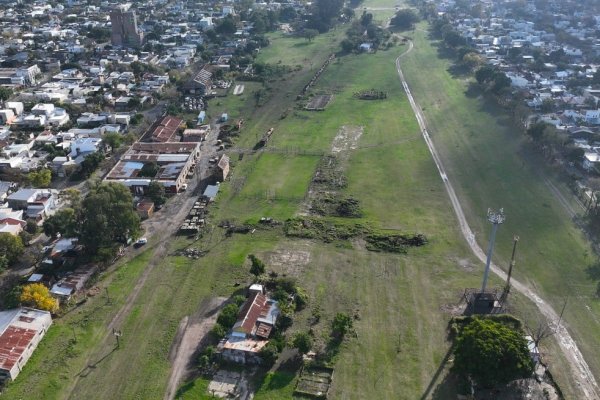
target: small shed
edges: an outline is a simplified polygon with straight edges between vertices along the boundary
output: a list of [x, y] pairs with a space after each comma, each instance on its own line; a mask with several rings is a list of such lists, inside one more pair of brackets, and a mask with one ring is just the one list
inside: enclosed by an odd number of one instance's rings
[[153, 214], [155, 208], [154, 206], [154, 202], [145, 200], [140, 202], [137, 205], [136, 210], [141, 219], [144, 220], [150, 218]]
[[203, 194], [203, 197], [210, 201], [214, 201], [218, 193], [219, 189], [219, 184], [215, 185], [208, 185], [205, 190]]

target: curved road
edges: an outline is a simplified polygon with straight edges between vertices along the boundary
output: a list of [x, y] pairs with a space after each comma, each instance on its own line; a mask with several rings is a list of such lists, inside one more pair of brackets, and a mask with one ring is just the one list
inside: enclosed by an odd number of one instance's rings
[[[554, 327], [556, 338], [563, 352], [571, 367], [574, 377], [583, 396], [581, 399], [600, 400], [598, 384], [576, 343], [563, 325], [559, 325], [559, 316], [554, 309], [530, 288], [511, 277], [511, 287], [535, 302], [540, 312]], [[474, 254], [485, 264], [486, 256], [484, 252], [474, 239], [474, 235], [466, 220], [461, 204], [450, 181], [434, 144], [429, 135], [425, 118], [421, 109], [413, 97], [402, 71], [400, 63], [401, 58], [413, 50], [413, 42], [409, 41], [409, 48], [396, 59], [396, 66], [397, 72], [419, 125], [422, 135], [433, 158], [450, 199], [462, 233]], [[492, 262], [491, 271], [503, 280], [507, 279], [506, 273]]]

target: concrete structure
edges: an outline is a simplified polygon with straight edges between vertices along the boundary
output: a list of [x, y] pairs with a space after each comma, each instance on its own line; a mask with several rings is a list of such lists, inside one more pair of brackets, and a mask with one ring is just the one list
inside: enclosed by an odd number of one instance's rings
[[125, 4], [119, 6], [113, 10], [110, 14], [111, 23], [112, 27], [111, 40], [113, 46], [138, 48], [143, 44], [143, 32], [140, 31], [137, 25], [137, 17], [134, 11], [129, 9], [131, 4]]
[[[119, 182], [127, 186], [137, 195], [143, 195], [150, 182], [155, 181], [164, 185], [166, 193], [177, 193], [182, 189], [189, 171], [193, 170], [196, 161], [200, 155], [200, 143], [169, 142], [165, 143], [149, 143], [137, 142], [123, 155], [119, 161], [107, 175], [105, 181]], [[160, 169], [154, 177], [140, 176], [141, 169], [148, 163], [156, 163]]]
[[52, 323], [52, 319], [49, 312], [27, 308], [19, 308], [0, 312], [0, 380], [14, 380], [18, 375], [31, 356], [46, 333]]

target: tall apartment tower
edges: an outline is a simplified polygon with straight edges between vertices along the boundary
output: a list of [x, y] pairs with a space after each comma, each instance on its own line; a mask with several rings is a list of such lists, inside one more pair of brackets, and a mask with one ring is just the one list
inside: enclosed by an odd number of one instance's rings
[[141, 46], [143, 41], [143, 32], [138, 29], [136, 13], [130, 9], [130, 4], [124, 4], [111, 11], [110, 15], [112, 28], [111, 41], [113, 46], [137, 48]]

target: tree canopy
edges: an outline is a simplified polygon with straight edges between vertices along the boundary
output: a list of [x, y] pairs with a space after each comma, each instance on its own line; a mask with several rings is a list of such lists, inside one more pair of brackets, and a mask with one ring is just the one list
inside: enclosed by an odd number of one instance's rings
[[309, 333], [305, 332], [300, 332], [295, 335], [292, 343], [294, 348], [297, 348], [301, 354], [305, 354], [309, 352], [312, 348], [313, 342], [312, 338]]
[[78, 231], [78, 221], [75, 209], [67, 207], [59, 210], [57, 212], [46, 219], [43, 224], [44, 233], [48, 236], [52, 237], [56, 237], [58, 233], [67, 237], [73, 237], [77, 235]]
[[136, 238], [140, 231], [140, 218], [133, 208], [133, 198], [128, 188], [122, 184], [110, 182], [101, 184], [91, 190], [82, 203], [81, 242], [91, 254], [97, 254], [99, 249], [113, 247], [114, 242], [125, 243], [128, 238]]
[[48, 288], [42, 284], [38, 283], [32, 283], [34, 284], [25, 285], [22, 290], [20, 297], [20, 302], [24, 305], [34, 308], [51, 312], [56, 312], [58, 309], [58, 301], [54, 298], [51, 295]]
[[530, 357], [526, 340], [521, 332], [489, 319], [480, 319], [476, 318], [464, 327], [459, 334], [456, 341], [454, 367], [457, 372], [471, 376], [478, 384], [488, 387], [498, 384], [505, 384], [513, 380], [530, 376], [533, 370], [533, 363]]
[[391, 20], [389, 24], [399, 29], [404, 30], [411, 29], [415, 23], [419, 21], [418, 15], [411, 9], [405, 8], [407, 9], [401, 9], [396, 12], [395, 16]]
[[50, 169], [43, 168], [38, 171], [33, 171], [28, 173], [27, 178], [32, 187], [39, 188], [46, 188], [50, 186], [52, 175]]
[[21, 238], [17, 236], [7, 233], [0, 233], [0, 253], [5, 259], [7, 264], [13, 264], [24, 251], [24, 246]]

